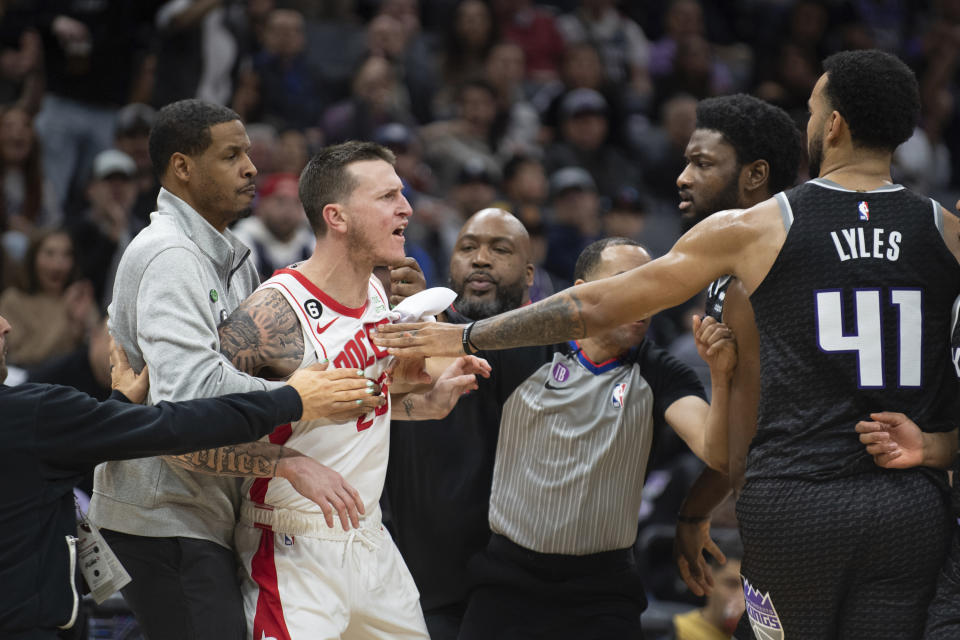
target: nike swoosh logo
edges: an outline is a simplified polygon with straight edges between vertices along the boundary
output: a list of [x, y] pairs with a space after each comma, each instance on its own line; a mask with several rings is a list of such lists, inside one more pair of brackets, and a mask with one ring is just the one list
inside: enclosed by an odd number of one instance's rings
[[560, 387], [554, 386], [549, 382], [545, 382], [545, 387], [552, 390], [561, 390], [565, 388], [566, 387]]
[[335, 317], [328, 323], [322, 327], [320, 326], [319, 321], [317, 325], [316, 332], [318, 335], [324, 332], [335, 322], [339, 319], [339, 316]]

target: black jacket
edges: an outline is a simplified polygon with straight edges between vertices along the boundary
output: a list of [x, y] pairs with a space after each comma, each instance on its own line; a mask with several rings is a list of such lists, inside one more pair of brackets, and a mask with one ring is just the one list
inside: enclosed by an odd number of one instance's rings
[[29, 383], [14, 387], [0, 385], [0, 436], [3, 455], [0, 461], [0, 638], [55, 638], [57, 626], [72, 625], [78, 602], [73, 580], [75, 559], [72, 549], [77, 532], [72, 487], [97, 464], [102, 461], [181, 453], [230, 444], [254, 441], [271, 432], [275, 426], [300, 418], [302, 407], [298, 392], [288, 385], [269, 392], [261, 391], [174, 403], [163, 402], [155, 406], [133, 405], [117, 391], [104, 403], [69, 387]]

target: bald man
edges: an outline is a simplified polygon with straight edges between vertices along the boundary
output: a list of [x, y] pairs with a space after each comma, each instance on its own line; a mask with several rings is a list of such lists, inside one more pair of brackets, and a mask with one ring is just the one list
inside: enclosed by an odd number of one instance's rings
[[[533, 347], [494, 353], [500, 363], [489, 380], [480, 380], [479, 389], [461, 400], [451, 413], [442, 420], [413, 422], [395, 420], [392, 424], [389, 462], [384, 495], [392, 518], [392, 528], [395, 539], [421, 593], [421, 603], [432, 640], [455, 639], [470, 590], [466, 569], [468, 558], [485, 548], [490, 534], [487, 516], [491, 481], [501, 408], [507, 394], [554, 353], [551, 347]], [[469, 218], [460, 231], [450, 262], [450, 285], [458, 297], [445, 313], [446, 321], [463, 324], [529, 304], [528, 290], [533, 280], [534, 268], [530, 261], [530, 241], [524, 226], [515, 216], [501, 209], [483, 209]], [[406, 409], [402, 404], [393, 410], [399, 414]]]

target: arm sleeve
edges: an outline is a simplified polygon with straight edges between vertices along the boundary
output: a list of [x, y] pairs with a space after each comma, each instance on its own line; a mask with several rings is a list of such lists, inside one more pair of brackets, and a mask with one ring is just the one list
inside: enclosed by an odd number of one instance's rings
[[91, 467], [102, 461], [185, 453], [201, 449], [254, 441], [270, 433], [277, 426], [300, 418], [302, 407], [300, 396], [293, 387], [287, 386], [271, 391], [260, 391], [178, 402], [162, 402], [154, 406], [135, 405], [121, 399], [123, 394], [115, 393], [107, 401], [99, 402], [87, 395], [68, 387], [49, 385], [37, 411], [36, 439], [43, 458], [67, 467]]
[[197, 257], [185, 248], [171, 248], [160, 253], [144, 271], [137, 296], [137, 340], [144, 359], [150, 366], [150, 403], [185, 398], [201, 398], [233, 393], [277, 388], [283, 382], [269, 382], [240, 372], [221, 354], [215, 314], [207, 292], [202, 284], [205, 280]]

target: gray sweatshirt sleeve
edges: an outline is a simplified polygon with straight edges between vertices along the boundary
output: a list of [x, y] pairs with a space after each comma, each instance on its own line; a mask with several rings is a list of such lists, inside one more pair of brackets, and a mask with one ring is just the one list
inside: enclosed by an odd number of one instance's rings
[[199, 260], [191, 251], [181, 248], [170, 248], [158, 254], [149, 264], [143, 274], [137, 298], [137, 341], [150, 370], [150, 404], [165, 400], [211, 397], [231, 393], [273, 389], [282, 386], [283, 382], [271, 382], [239, 372], [221, 353], [215, 313], [209, 302], [209, 293], [203, 286], [204, 278]]

